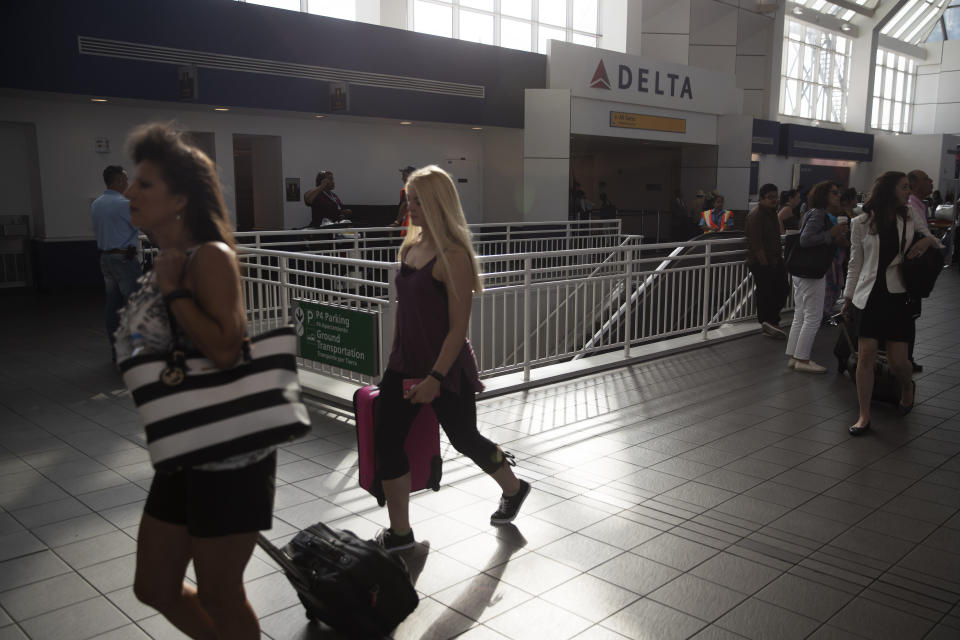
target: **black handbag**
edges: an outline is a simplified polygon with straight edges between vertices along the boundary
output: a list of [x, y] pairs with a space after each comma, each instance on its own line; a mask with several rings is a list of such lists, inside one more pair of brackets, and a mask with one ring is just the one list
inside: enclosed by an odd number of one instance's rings
[[800, 239], [803, 229], [810, 220], [809, 216], [801, 229], [800, 233], [787, 235], [784, 241], [785, 269], [793, 276], [816, 279], [822, 278], [831, 265], [836, 252], [836, 247], [832, 242], [825, 245], [819, 245], [811, 247], [800, 247]]
[[[901, 274], [906, 290], [910, 297], [916, 299], [929, 297], [934, 287], [936, 280], [943, 268], [944, 262], [941, 252], [929, 247], [925, 252], [913, 259], [908, 259], [905, 251], [902, 257], [900, 268]], [[912, 244], [924, 237], [922, 233], [916, 232]]]

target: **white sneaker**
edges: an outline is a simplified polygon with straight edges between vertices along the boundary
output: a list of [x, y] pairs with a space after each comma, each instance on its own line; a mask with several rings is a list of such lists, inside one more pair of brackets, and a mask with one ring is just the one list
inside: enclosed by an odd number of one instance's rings
[[793, 368], [796, 371], [810, 373], [818, 373], [816, 374], [826, 373], [827, 369], [811, 360], [807, 362], [796, 360]]
[[762, 330], [764, 334], [768, 337], [776, 339], [786, 339], [787, 337], [786, 333], [778, 327], [768, 322], [762, 322]]

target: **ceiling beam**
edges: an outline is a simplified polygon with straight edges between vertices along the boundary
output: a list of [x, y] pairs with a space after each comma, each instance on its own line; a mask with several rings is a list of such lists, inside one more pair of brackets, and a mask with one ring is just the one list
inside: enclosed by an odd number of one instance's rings
[[879, 34], [878, 46], [884, 49], [897, 52], [915, 58], [926, 61], [928, 54], [927, 50], [923, 47], [907, 43], [883, 34]]
[[860, 5], [855, 2], [847, 0], [827, 0], [829, 3], [845, 9], [851, 10], [859, 14], [872, 18], [874, 15], [875, 9]]

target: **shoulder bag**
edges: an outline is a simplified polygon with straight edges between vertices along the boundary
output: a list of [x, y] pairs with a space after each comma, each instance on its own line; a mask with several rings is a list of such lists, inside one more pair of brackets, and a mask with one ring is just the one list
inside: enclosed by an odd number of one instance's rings
[[[914, 299], [929, 297], [934, 287], [936, 280], [943, 268], [944, 262], [941, 252], [929, 247], [925, 252], [913, 259], [908, 259], [906, 255], [906, 249], [902, 249], [900, 269], [906, 290], [910, 297]], [[906, 246], [906, 225], [905, 222], [901, 240], [901, 248]], [[916, 232], [911, 245], [924, 237], [922, 233]]]
[[811, 247], [800, 247], [800, 240], [803, 230], [811, 218], [807, 218], [806, 222], [802, 225], [800, 233], [786, 235], [784, 242], [785, 268], [790, 274], [797, 277], [817, 279], [822, 278], [832, 263], [837, 248], [832, 242], [825, 245], [819, 245]]
[[310, 415], [302, 401], [296, 362], [297, 335], [292, 327], [282, 327], [243, 341], [243, 356], [235, 366], [219, 370], [198, 351], [185, 351], [178, 330], [168, 307], [174, 346], [168, 354], [140, 354], [122, 362], [120, 366], [124, 381], [130, 391], [145, 426], [148, 452], [153, 466], [161, 472], [215, 461], [286, 442], [302, 436], [310, 430]]

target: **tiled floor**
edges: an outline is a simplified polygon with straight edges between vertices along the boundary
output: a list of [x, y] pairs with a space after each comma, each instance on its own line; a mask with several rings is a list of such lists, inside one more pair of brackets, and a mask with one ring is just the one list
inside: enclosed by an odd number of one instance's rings
[[[420, 545], [407, 558], [422, 597], [419, 608], [396, 631], [395, 638], [531, 639], [726, 638], [960, 638], [960, 337], [960, 276], [953, 270], [944, 274], [922, 317], [917, 355], [926, 369], [917, 379], [919, 405], [904, 419], [885, 407], [876, 410], [873, 435], [851, 440], [844, 431], [855, 415], [854, 387], [846, 376], [797, 374], [784, 368], [783, 344], [753, 336], [609, 373], [481, 402], [482, 430], [518, 455], [520, 472], [535, 488], [515, 526], [495, 530], [486, 523], [498, 497], [493, 483], [448, 449], [443, 489], [414, 496], [411, 512]], [[0, 303], [0, 639], [180, 638], [165, 620], [135, 600], [131, 590], [137, 522], [151, 474], [135, 413], [105, 355], [99, 303], [92, 295], [35, 296], [5, 294]], [[370, 537], [385, 521], [385, 511], [356, 486], [354, 439], [350, 416], [316, 407], [312, 438], [283, 449], [273, 540], [283, 543], [298, 529], [320, 519]], [[247, 570], [247, 587], [267, 637], [278, 640], [338, 637], [328, 630], [309, 625], [283, 575], [258, 551]], [[828, 364], [835, 331], [824, 329], [817, 342], [816, 359]]]

